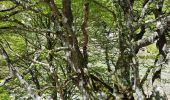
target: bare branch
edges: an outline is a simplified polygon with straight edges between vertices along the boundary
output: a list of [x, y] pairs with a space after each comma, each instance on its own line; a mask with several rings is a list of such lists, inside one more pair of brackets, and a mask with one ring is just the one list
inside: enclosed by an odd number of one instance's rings
[[14, 6], [8, 9], [0, 10], [0, 12], [5, 12], [13, 10], [19, 6], [17, 5]]
[[136, 49], [138, 49], [149, 45], [155, 42], [158, 38], [158, 33], [156, 32], [154, 32], [151, 36], [138, 41], [137, 42]]
[[28, 84], [29, 83], [25, 81], [15, 68], [11, 62], [11, 60], [10, 60], [8, 55], [6, 51], [2, 45], [0, 43], [0, 49], [1, 47], [3, 57], [6, 61], [7, 65], [11, 70], [14, 76], [19, 80], [21, 84], [27, 91], [30, 96], [35, 100], [40, 100], [40, 96], [33, 92], [32, 87]]
[[[4, 26], [0, 27], [0, 29], [10, 29], [17, 30], [30, 32], [43, 33], [49, 32], [55, 34], [56, 34], [56, 32], [52, 30], [48, 29], [42, 29], [30, 26], [26, 25], [24, 26]], [[24, 25], [23, 23], [22, 25]]]
[[145, 17], [146, 11], [148, 8], [148, 7], [153, 0], [149, 0], [143, 7], [142, 12], [141, 10], [141, 15], [140, 16], [141, 20]]
[[19, 11], [14, 11], [4, 16], [0, 16], [0, 20], [5, 19], [11, 18], [10, 17], [15, 15], [23, 11], [24, 10], [17, 10]]
[[13, 75], [10, 75], [6, 77], [0, 84], [0, 86], [6, 85], [4, 84], [6, 83], [10, 80], [12, 79]]
[[86, 30], [89, 17], [89, 3], [85, 3], [84, 6], [84, 20], [81, 26], [81, 29], [83, 33], [84, 39], [83, 49], [83, 53], [85, 61], [86, 65], [88, 61], [87, 47], [88, 41], [88, 35], [87, 30]]
[[165, 18], [169, 18], [167, 17], [170, 16], [170, 13], [166, 13], [168, 14], [161, 15], [155, 19], [151, 19], [144, 22], [146, 23], [143, 24], [147, 25], [151, 23], [153, 23]]
[[151, 69], [152, 68], [148, 68], [145, 74], [141, 80], [140, 83], [140, 87], [142, 87], [144, 83], [147, 79], [148, 76]]
[[59, 47], [51, 51], [58, 52], [64, 50], [70, 50], [70, 48], [68, 47]]

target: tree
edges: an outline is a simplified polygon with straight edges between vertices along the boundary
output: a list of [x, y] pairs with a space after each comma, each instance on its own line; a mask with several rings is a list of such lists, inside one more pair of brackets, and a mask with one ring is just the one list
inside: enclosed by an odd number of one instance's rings
[[[51, 99], [56, 100], [58, 99], [67, 100], [79, 98], [79, 99], [88, 100], [95, 99], [110, 100], [114, 99], [119, 100], [132, 100], [137, 99], [142, 100], [155, 98], [157, 100], [161, 98], [165, 100], [167, 99], [166, 94], [160, 94], [161, 88], [157, 82], [155, 86], [154, 84], [152, 93], [148, 97], [144, 89], [144, 83], [147, 81], [150, 70], [152, 69], [152, 85], [160, 79], [161, 71], [162, 67], [168, 60], [169, 49], [167, 45], [167, 39], [169, 35], [170, 12], [168, 0], [117, 0], [103, 0], [99, 1], [95, 0], [63, 0], [59, 1], [55, 0], [1, 0], [0, 3], [2, 5], [0, 9], [0, 29], [1, 35], [0, 42], [0, 46], [4, 60], [0, 59], [7, 64], [9, 75], [2, 80], [0, 85], [3, 86], [7, 85], [8, 88], [14, 88], [9, 92], [16, 91], [16, 98], [35, 99]], [[154, 58], [154, 64], [150, 64], [154, 67], [149, 67], [143, 77], [140, 77], [139, 73], [140, 63], [140, 57], [137, 55], [141, 48], [156, 43], [158, 53]], [[14, 90], [19, 88], [19, 91]], [[3, 63], [1, 66], [5, 66]]]

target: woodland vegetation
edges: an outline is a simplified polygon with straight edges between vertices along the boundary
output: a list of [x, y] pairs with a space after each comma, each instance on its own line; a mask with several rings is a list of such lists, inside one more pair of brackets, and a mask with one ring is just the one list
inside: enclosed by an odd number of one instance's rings
[[[170, 36], [170, 0], [0, 0], [0, 100], [74, 100], [168, 100], [168, 96], [161, 85], [161, 73], [162, 69], [165, 69], [165, 66], [170, 67], [168, 63], [170, 56], [170, 48], [169, 44]], [[146, 92], [147, 88], [147, 82], [150, 89], [150, 92]], [[147, 64], [141, 62], [143, 61], [147, 62]]]

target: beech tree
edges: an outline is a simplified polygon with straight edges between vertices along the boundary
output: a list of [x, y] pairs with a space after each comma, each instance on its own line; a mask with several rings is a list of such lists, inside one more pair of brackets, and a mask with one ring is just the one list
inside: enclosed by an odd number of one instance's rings
[[[5, 88], [9, 94], [14, 94], [13, 99], [28, 99], [39, 100], [44, 99], [51, 100], [72, 100], [76, 99], [85, 100], [150, 100], [168, 100], [167, 96], [160, 85], [161, 81], [161, 71], [164, 66], [168, 66], [169, 54], [170, 51], [168, 45], [170, 26], [170, 0], [59, 0], [0, 0], [0, 47], [1, 53], [0, 60], [2, 68], [8, 70], [8, 75], [6, 72], [1, 81], [0, 86]], [[156, 53], [152, 59], [153, 62], [147, 67], [141, 64], [140, 50], [150, 45], [154, 45]], [[150, 94], [146, 93], [146, 83], [150, 81], [149, 87], [151, 87]], [[142, 78], [140, 74], [141, 69], [147, 68], [145, 73], [142, 72]], [[152, 78], [149, 80], [149, 75]]]

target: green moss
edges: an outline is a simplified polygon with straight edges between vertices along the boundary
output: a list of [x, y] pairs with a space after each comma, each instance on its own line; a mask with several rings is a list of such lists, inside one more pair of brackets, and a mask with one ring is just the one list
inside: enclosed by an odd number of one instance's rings
[[7, 90], [6, 91], [4, 87], [0, 87], [0, 100], [11, 100], [11, 98], [8, 91]]
[[4, 79], [8, 74], [8, 68], [5, 66], [0, 66], [0, 79]]
[[149, 52], [153, 54], [157, 54], [158, 53], [158, 49], [157, 49], [155, 44], [152, 44], [146, 47], [148, 53]]

